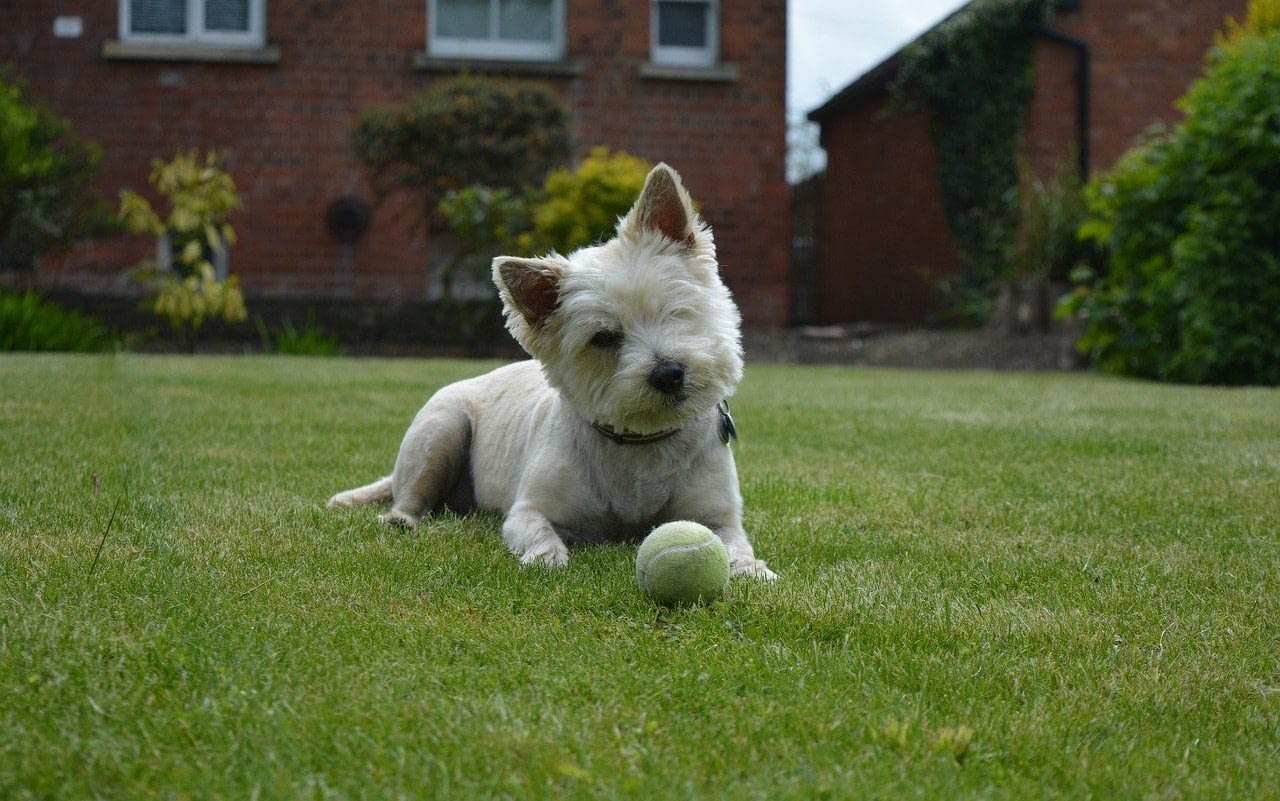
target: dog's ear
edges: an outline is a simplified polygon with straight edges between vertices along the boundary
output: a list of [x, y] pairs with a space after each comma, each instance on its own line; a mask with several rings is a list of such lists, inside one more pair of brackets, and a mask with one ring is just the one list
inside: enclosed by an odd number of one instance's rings
[[634, 205], [618, 226], [618, 233], [623, 236], [644, 230], [655, 231], [689, 248], [694, 247], [697, 216], [690, 198], [675, 170], [664, 163], [660, 163], [649, 172], [639, 197]]
[[562, 275], [562, 265], [549, 259], [530, 259], [500, 256], [493, 260], [493, 278], [510, 318], [514, 312], [533, 330], [540, 329], [559, 306], [559, 282]]

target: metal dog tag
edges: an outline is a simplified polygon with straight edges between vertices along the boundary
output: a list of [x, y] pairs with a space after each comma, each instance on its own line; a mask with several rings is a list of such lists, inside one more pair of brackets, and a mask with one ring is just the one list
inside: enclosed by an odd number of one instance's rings
[[727, 445], [732, 440], [737, 440], [738, 436], [734, 422], [732, 418], [727, 400], [722, 400], [717, 407], [720, 419], [719, 434], [723, 443]]

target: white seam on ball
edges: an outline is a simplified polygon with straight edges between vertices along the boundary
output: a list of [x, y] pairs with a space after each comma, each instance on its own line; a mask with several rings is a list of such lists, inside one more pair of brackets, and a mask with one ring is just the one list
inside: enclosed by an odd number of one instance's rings
[[704, 542], [685, 545], [677, 545], [667, 546], [652, 554], [643, 569], [647, 575], [649, 567], [659, 559], [668, 555], [684, 553], [691, 553], [703, 549], [714, 546], [715, 540], [708, 540]]

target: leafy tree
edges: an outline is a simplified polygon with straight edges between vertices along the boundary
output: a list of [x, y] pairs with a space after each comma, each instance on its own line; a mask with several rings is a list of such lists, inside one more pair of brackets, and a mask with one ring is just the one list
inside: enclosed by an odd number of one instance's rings
[[101, 156], [100, 147], [77, 137], [68, 123], [32, 97], [26, 85], [0, 67], [0, 270], [33, 270], [39, 257], [63, 249], [82, 237], [107, 230], [109, 215], [105, 202], [93, 188]]

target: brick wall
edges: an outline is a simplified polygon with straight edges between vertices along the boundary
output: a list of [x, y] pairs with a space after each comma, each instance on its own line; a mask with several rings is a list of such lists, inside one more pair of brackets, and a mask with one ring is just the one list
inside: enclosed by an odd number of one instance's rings
[[[891, 61], [846, 89], [847, 102], [839, 95], [820, 113], [828, 162], [820, 238], [822, 323], [864, 320], [925, 323], [933, 310], [933, 280], [960, 268], [960, 263], [943, 214], [934, 151], [923, 115], [894, 112], [884, 107], [884, 88], [894, 75]], [[1227, 15], [1242, 19], [1247, 0], [1081, 0], [1079, 11], [1059, 14], [1052, 27], [1086, 41], [1091, 49], [1089, 145], [1092, 171], [1109, 168], [1153, 123], [1176, 123], [1180, 116], [1173, 104], [1203, 70], [1203, 57]], [[1039, 40], [1036, 51], [1036, 84], [1028, 113], [1026, 158], [1038, 175], [1048, 176], [1076, 154], [1077, 128], [1076, 52], [1061, 44]]]
[[[330, 202], [342, 195], [370, 196], [348, 146], [351, 127], [363, 110], [404, 101], [450, 74], [413, 69], [410, 58], [425, 49], [426, 0], [363, 3], [352, 0], [267, 0], [267, 39], [283, 51], [278, 65], [107, 60], [101, 54], [102, 42], [117, 38], [117, 2], [70, 4], [52, 0], [19, 0], [8, 5], [0, 32], [0, 60], [12, 62], [54, 108], [105, 149], [101, 186], [112, 198], [121, 187], [143, 188], [150, 160], [190, 147], [223, 149], [245, 205], [232, 219], [240, 239], [231, 256], [249, 295], [344, 295], [389, 299], [425, 297], [427, 246], [411, 203], [393, 200], [377, 208], [368, 234], [346, 250], [324, 230], [323, 215]], [[776, 325], [786, 323], [787, 193], [784, 176], [785, 102], [785, 0], [721, 3], [721, 58], [738, 69], [733, 81], [686, 81], [643, 77], [639, 67], [648, 60], [648, 1], [586, 3], [569, 1], [567, 23], [567, 58], [585, 67], [577, 76], [519, 76], [548, 86], [566, 100], [572, 111], [572, 132], [579, 154], [600, 143], [672, 164], [682, 175], [716, 233], [724, 274], [750, 323]], [[120, 270], [153, 252], [153, 243], [128, 238], [89, 243], [42, 269], [44, 283], [124, 292]], [[51, 33], [55, 13], [83, 16], [84, 36], [56, 40]]]
[[[1204, 56], [1228, 15], [1243, 20], [1247, 0], [1082, 0], [1080, 12], [1060, 14], [1052, 27], [1088, 42], [1091, 53], [1090, 129], [1089, 144], [1092, 171], [1108, 169], [1154, 123], [1175, 124], [1181, 117], [1173, 103], [1203, 71]], [[1061, 45], [1041, 40], [1036, 53], [1036, 87], [1028, 114], [1028, 158], [1040, 176], [1047, 176], [1076, 149], [1077, 70], [1074, 51]]]
[[823, 126], [823, 144], [828, 154], [820, 230], [820, 270], [817, 319], [824, 324], [864, 319], [885, 322], [914, 322], [925, 318], [932, 306], [934, 281], [959, 269], [959, 257], [945, 217], [936, 171], [937, 157], [930, 135], [927, 117], [923, 112], [903, 113], [890, 109], [886, 92], [881, 91], [852, 113], [842, 115]]

